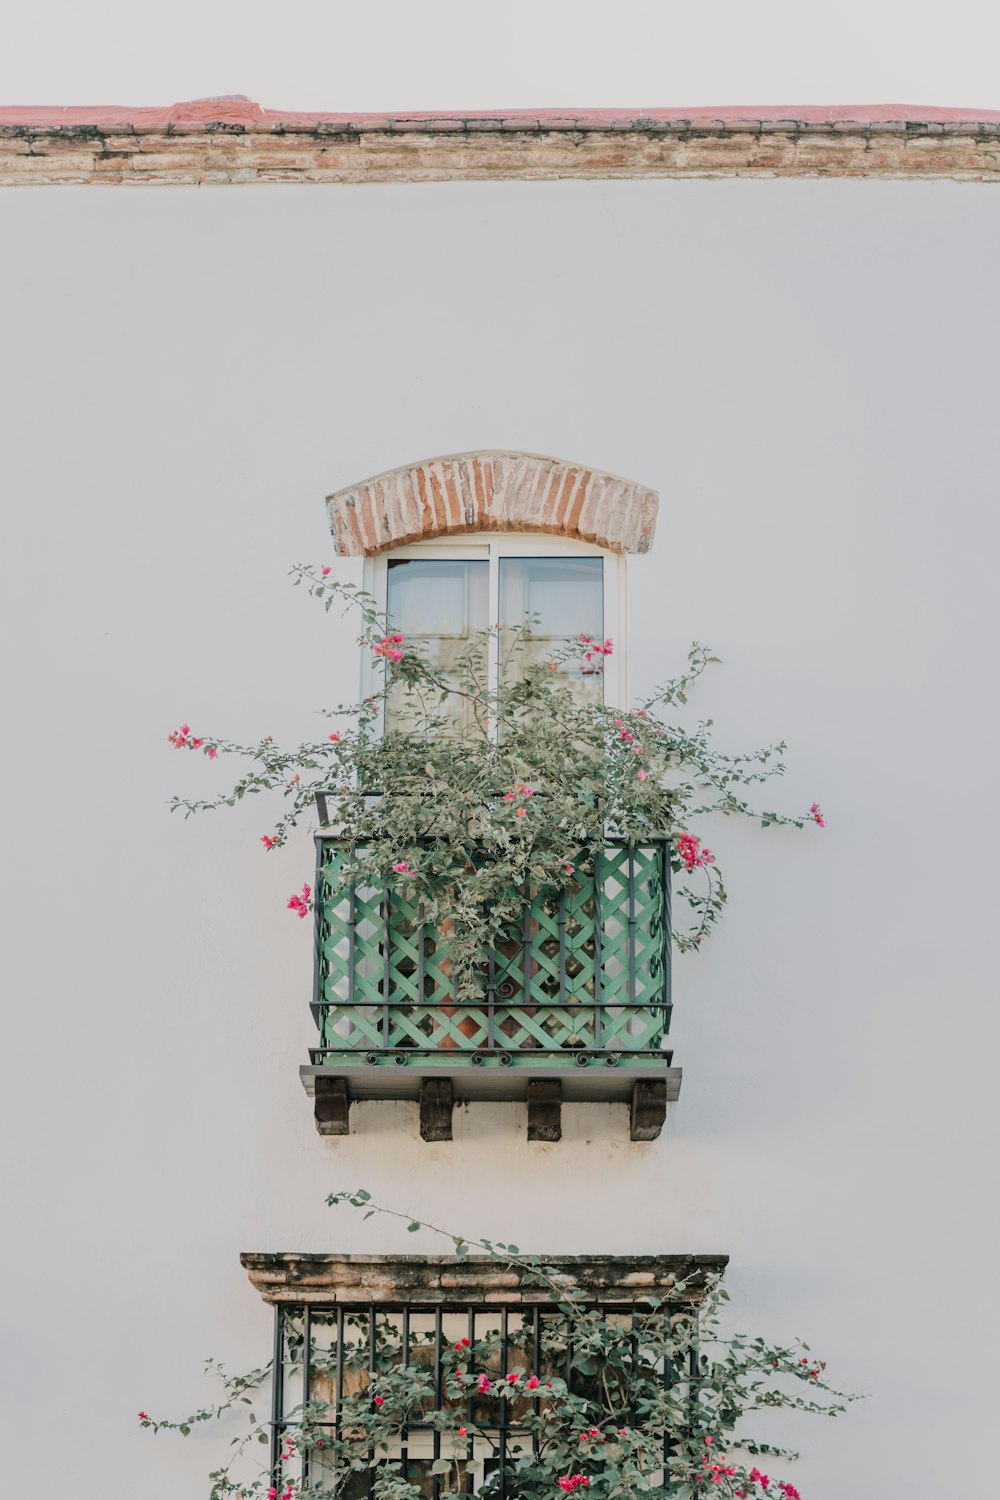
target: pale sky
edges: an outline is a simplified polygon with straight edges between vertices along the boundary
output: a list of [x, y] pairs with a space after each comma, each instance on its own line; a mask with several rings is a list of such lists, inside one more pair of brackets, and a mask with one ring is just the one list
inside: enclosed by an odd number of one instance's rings
[[718, 0], [340, 0], [0, 0], [0, 104], [163, 104], [216, 94], [243, 93], [269, 107], [336, 111], [584, 106], [680, 106], [690, 104], [911, 103], [1000, 108], [1000, 4], [994, 0]]

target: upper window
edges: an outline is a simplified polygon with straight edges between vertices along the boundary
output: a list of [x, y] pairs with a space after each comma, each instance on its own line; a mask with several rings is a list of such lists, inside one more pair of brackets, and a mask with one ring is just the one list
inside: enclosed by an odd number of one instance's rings
[[[599, 642], [614, 638], [614, 654], [573, 657], [558, 668], [565, 681], [583, 702], [620, 701], [624, 696], [624, 558], [590, 544], [543, 535], [494, 534], [444, 538], [400, 548], [366, 561], [366, 586], [395, 627], [409, 639], [418, 640], [446, 681], [457, 678], [463, 658], [480, 643], [482, 654], [476, 669], [494, 692], [533, 664], [546, 659], [583, 635]], [[387, 704], [388, 724], [405, 728], [405, 695], [401, 692]], [[456, 727], [467, 727], [467, 712], [456, 707]], [[488, 642], [483, 632], [495, 624], [500, 628]]]

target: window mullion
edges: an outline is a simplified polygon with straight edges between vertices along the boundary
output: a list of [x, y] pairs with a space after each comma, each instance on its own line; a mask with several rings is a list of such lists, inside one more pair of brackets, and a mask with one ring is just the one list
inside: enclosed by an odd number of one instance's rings
[[[500, 553], [498, 544], [491, 542], [489, 549], [489, 607], [488, 622], [491, 628], [488, 650], [488, 687], [490, 696], [495, 699], [499, 692], [500, 651], [499, 630], [495, 629], [500, 619], [499, 580], [499, 565]], [[490, 719], [489, 738], [495, 743], [499, 742], [499, 724], [498, 717], [495, 713]]]

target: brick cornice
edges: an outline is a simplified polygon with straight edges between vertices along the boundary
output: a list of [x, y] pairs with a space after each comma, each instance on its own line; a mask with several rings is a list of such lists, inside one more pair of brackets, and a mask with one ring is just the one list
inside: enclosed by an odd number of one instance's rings
[[336, 183], [563, 178], [786, 177], [952, 178], [962, 180], [1000, 180], [1000, 112], [901, 105], [751, 109], [500, 111], [495, 113], [358, 115], [272, 111], [237, 96], [155, 109], [85, 108], [0, 108], [0, 185], [120, 183], [191, 184], [269, 182]]
[[330, 495], [327, 502], [336, 549], [341, 556], [371, 556], [393, 547], [446, 534], [494, 531], [537, 531], [592, 542], [619, 552], [647, 552], [654, 536], [658, 494], [648, 487], [586, 466], [539, 455], [501, 451], [480, 451], [427, 460], [384, 473]]

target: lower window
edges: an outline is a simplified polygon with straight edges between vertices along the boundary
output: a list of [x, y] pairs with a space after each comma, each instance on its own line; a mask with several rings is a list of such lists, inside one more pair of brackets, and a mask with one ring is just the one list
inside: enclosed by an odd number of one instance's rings
[[[365, 1500], [377, 1494], [439, 1497], [461, 1495], [516, 1500], [585, 1484], [624, 1462], [639, 1466], [648, 1484], [663, 1484], [675, 1442], [685, 1436], [688, 1382], [697, 1356], [697, 1307], [723, 1269], [725, 1257], [575, 1257], [557, 1262], [540, 1282], [526, 1267], [464, 1258], [244, 1256], [252, 1280], [277, 1307], [271, 1467], [278, 1492], [290, 1483], [347, 1500]], [[559, 1302], [561, 1282], [578, 1287], [571, 1302]]]

